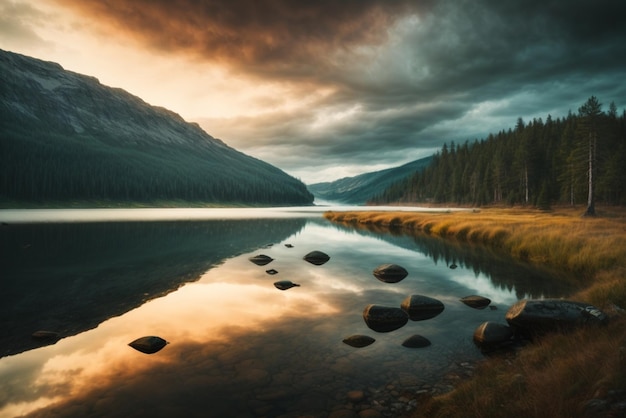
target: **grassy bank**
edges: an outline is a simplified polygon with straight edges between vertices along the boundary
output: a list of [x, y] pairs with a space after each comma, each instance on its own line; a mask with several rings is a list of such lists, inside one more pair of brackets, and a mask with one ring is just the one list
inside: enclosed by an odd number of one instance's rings
[[414, 212], [327, 212], [324, 217], [334, 222], [351, 224], [357, 227], [400, 228], [409, 233], [422, 233], [476, 245], [482, 245], [507, 253], [520, 260], [558, 270], [577, 283], [580, 290], [571, 299], [589, 302], [614, 315], [609, 325], [599, 329], [582, 329], [567, 335], [551, 335], [511, 356], [489, 359], [480, 366], [473, 378], [458, 385], [454, 392], [435, 398], [424, 398], [414, 417], [493, 417], [512, 416], [545, 417], [624, 416], [613, 410], [620, 400], [626, 401], [626, 319], [616, 306], [626, 308], [626, 211], [619, 209], [601, 209], [596, 218], [581, 218], [582, 209], [567, 209], [544, 212], [531, 210], [491, 209], [469, 212], [424, 213]]

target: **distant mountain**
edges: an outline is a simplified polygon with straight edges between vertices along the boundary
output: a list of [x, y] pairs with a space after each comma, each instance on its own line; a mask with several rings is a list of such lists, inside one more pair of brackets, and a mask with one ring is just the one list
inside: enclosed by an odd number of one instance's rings
[[121, 89], [104, 86], [95, 78], [64, 70], [60, 65], [0, 50], [0, 204], [62, 205], [66, 202], [98, 202], [106, 204], [177, 202], [184, 204], [191, 202], [223, 204], [294, 205], [311, 204], [313, 199], [303, 183], [271, 165], [241, 153], [207, 134], [196, 124], [186, 122], [178, 115], [163, 108], [152, 106]]
[[389, 186], [414, 174], [418, 171], [422, 170], [430, 164], [432, 157], [427, 157], [406, 164], [401, 166], [374, 172], [365, 173], [354, 177], [348, 177], [330, 182], [319, 183], [308, 185], [308, 187], [315, 197], [323, 200], [351, 204], [364, 204], [374, 196], [381, 193]]

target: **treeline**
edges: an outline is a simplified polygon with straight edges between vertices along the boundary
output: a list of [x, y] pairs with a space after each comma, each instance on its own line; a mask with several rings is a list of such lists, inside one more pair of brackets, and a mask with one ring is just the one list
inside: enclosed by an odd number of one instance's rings
[[204, 132], [198, 125], [185, 122], [182, 117], [170, 111], [150, 105], [127, 92], [100, 84], [97, 79], [63, 70], [59, 65], [0, 50], [0, 206], [36, 206], [74, 204], [102, 205], [149, 204], [185, 204], [304, 205], [313, 203], [313, 197], [303, 183], [271, 165], [237, 151]]
[[194, 154], [172, 147], [153, 146], [148, 150], [143, 147], [110, 147], [84, 135], [72, 137], [33, 129], [8, 129], [4, 124], [0, 146], [0, 201], [21, 203], [44, 204], [49, 202], [82, 201], [94, 202], [105, 201], [148, 203], [179, 200], [193, 202], [208, 202], [220, 204], [242, 203], [246, 204], [277, 205], [311, 204], [312, 198], [304, 184], [261, 162], [250, 159], [246, 162], [225, 154], [217, 158], [200, 149]]
[[549, 114], [545, 121], [539, 118], [526, 123], [519, 117], [514, 128], [499, 132], [479, 141], [468, 142], [458, 145], [453, 142], [446, 144], [435, 154], [431, 163], [427, 168], [391, 186], [372, 199], [370, 203], [451, 203], [463, 205], [485, 205], [489, 204], [532, 205], [545, 209], [553, 204], [590, 205], [592, 213], [595, 202], [611, 205], [626, 205], [626, 110], [619, 114], [613, 102], [606, 113], [597, 99], [592, 96], [575, 114], [570, 111], [567, 117], [554, 119]]

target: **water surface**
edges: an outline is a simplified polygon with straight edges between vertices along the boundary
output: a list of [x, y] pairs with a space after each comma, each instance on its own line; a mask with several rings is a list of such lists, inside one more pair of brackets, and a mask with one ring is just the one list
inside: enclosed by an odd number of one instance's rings
[[[437, 239], [346, 228], [329, 223], [310, 211], [295, 217], [291, 210], [287, 216], [200, 220], [127, 222], [49, 223], [12, 223], [2, 228], [3, 272], [9, 272], [2, 282], [0, 385], [0, 416], [189, 416], [194, 417], [323, 416], [346, 402], [347, 391], [367, 390], [373, 404], [377, 388], [434, 385], [453, 365], [482, 358], [472, 342], [473, 329], [485, 320], [502, 321], [508, 306], [523, 297], [561, 296], [568, 291], [543, 273], [482, 250], [450, 245]], [[392, 333], [376, 333], [368, 328], [361, 317], [364, 307], [372, 303], [396, 307], [410, 294], [422, 294], [442, 300], [446, 309], [434, 319], [409, 323]], [[398, 263], [409, 271], [408, 277], [397, 284], [382, 283], [371, 274], [373, 269], [383, 263]], [[146, 355], [127, 346], [128, 342], [145, 335], [159, 335], [170, 343], [156, 354]], [[55, 344], [39, 347], [28, 336], [41, 328], [59, 331], [64, 337]], [[488, 297], [497, 309], [473, 310], [458, 300], [473, 293]], [[349, 347], [341, 341], [353, 333], [374, 336], [376, 343], [364, 348]], [[414, 333], [430, 339], [431, 347], [408, 350], [400, 344]], [[316, 267], [301, 258], [312, 250], [321, 250], [331, 256], [329, 263]], [[258, 254], [267, 254], [275, 260], [266, 266], [257, 266], [247, 259]], [[275, 280], [291, 280], [302, 285], [282, 292], [272, 285]], [[275, 276], [265, 272], [269, 268], [279, 271]]]

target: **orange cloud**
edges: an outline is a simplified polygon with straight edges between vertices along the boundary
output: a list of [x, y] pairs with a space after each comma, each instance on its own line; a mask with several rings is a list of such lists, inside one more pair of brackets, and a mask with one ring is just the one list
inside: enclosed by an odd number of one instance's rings
[[348, 51], [360, 45], [378, 45], [386, 40], [387, 28], [415, 2], [406, 1], [384, 2], [380, 0], [349, 0], [345, 1], [325, 0], [310, 2], [295, 2], [284, 0], [231, 0], [227, 2], [216, 0], [193, 1], [189, 0], [138, 0], [130, 2], [125, 0], [113, 0], [105, 2], [87, 2], [80, 0], [56, 0], [59, 4], [68, 7], [101, 26], [155, 50], [188, 54], [198, 59], [222, 62], [248, 73], [269, 76], [313, 77], [333, 66], [332, 60], [335, 53]]

